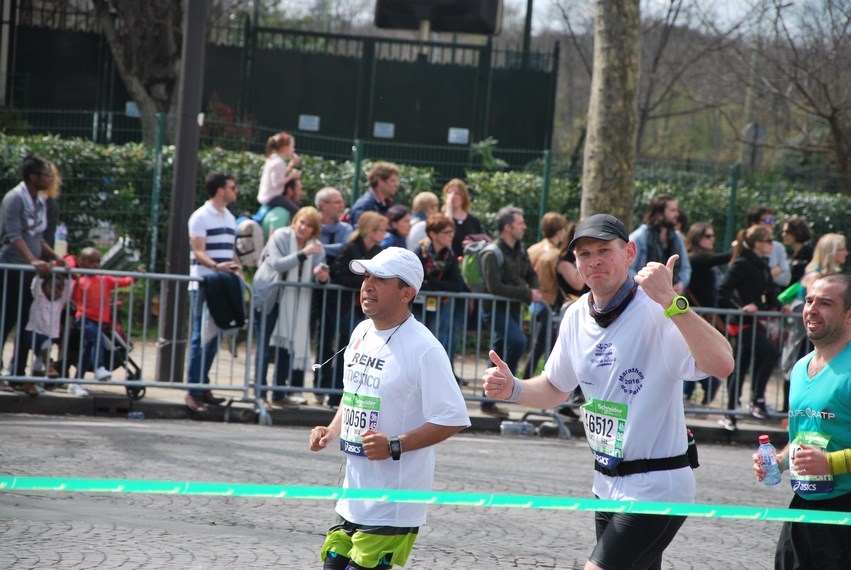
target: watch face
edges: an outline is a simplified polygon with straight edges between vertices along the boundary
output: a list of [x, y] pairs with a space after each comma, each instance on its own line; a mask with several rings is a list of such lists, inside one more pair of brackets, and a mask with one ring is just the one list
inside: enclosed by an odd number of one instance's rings
[[686, 310], [688, 307], [688, 303], [686, 299], [682, 297], [678, 297], [675, 301], [677, 308], [682, 311]]

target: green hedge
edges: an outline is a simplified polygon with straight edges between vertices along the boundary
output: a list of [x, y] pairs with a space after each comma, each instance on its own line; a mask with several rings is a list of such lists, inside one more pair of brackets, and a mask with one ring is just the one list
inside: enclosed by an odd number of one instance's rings
[[[127, 236], [141, 249], [144, 261], [150, 258], [152, 190], [155, 160], [151, 149], [139, 144], [99, 145], [78, 139], [64, 139], [54, 136], [13, 137], [0, 135], [0, 174], [4, 188], [9, 189], [20, 181], [20, 161], [26, 154], [33, 153], [54, 161], [59, 166], [64, 182], [60, 200], [61, 218], [69, 226], [69, 244], [73, 253], [90, 244], [109, 246], [119, 236]], [[691, 222], [710, 220], [719, 233], [725, 231], [730, 190], [729, 182], [691, 173], [654, 171], [640, 174], [636, 184], [634, 221], [638, 224], [647, 202], [658, 192], [671, 192], [687, 212]], [[737, 190], [734, 229], [742, 228], [745, 212], [752, 204], [767, 203], [774, 208], [781, 220], [788, 215], [802, 215], [811, 222], [816, 236], [832, 231], [848, 235], [851, 230], [851, 199], [841, 195], [804, 193], [792, 186], [782, 194], [768, 192], [767, 187], [776, 188], [775, 181], [762, 187], [758, 181], [742, 184]], [[487, 231], [494, 233], [493, 219], [501, 206], [512, 204], [524, 209], [528, 227], [526, 242], [536, 240], [543, 183], [539, 164], [530, 164], [528, 171], [468, 172], [466, 179], [472, 195], [474, 213], [480, 217]], [[204, 201], [203, 178], [210, 171], [223, 170], [235, 175], [241, 190], [236, 207], [237, 213], [253, 213], [256, 209], [256, 194], [264, 157], [256, 153], [209, 148], [199, 151], [198, 185], [193, 190], [198, 205]], [[302, 156], [301, 167], [305, 189], [305, 203], [311, 203], [316, 192], [327, 185], [339, 188], [351, 204], [355, 171], [352, 161], [336, 161], [314, 156]], [[546, 209], [560, 211], [573, 221], [579, 217], [581, 183], [573, 177], [552, 177]], [[165, 147], [163, 152], [157, 260], [160, 270], [164, 261], [174, 157], [174, 147]], [[408, 205], [417, 192], [429, 190], [439, 194], [441, 189], [433, 169], [401, 165], [401, 185], [396, 199]], [[366, 173], [373, 162], [363, 161], [360, 176], [360, 191], [366, 188]]]

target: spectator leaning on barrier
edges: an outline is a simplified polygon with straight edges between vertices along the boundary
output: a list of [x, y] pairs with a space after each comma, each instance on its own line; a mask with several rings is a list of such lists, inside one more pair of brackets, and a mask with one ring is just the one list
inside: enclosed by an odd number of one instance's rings
[[[487, 251], [482, 254], [483, 280], [487, 292], [498, 297], [505, 297], [513, 301], [483, 301], [481, 306], [483, 322], [492, 332], [492, 348], [504, 354], [510, 368], [517, 369], [520, 358], [526, 346], [526, 337], [521, 327], [521, 317], [522, 305], [541, 301], [543, 297], [538, 289], [538, 277], [521, 242], [526, 230], [523, 211], [515, 206], [507, 206], [498, 210], [495, 221], [499, 234], [496, 245], [500, 252]], [[508, 412], [489, 401], [482, 401], [481, 413], [508, 418]]]
[[[814, 350], [796, 363], [791, 374], [789, 421], [789, 444], [777, 457], [782, 472], [789, 468], [794, 494], [789, 509], [797, 509], [851, 512], [851, 277], [844, 275], [832, 275], [814, 281], [807, 291], [803, 311], [803, 321]], [[784, 522], [776, 548], [774, 568], [781, 570], [809, 568], [831, 570], [846, 569], [851, 558], [851, 527], [846, 525], [814, 524]], [[760, 482], [766, 475], [755, 454], [753, 468]]]
[[393, 199], [398, 189], [400, 183], [398, 166], [388, 162], [375, 162], [368, 173], [368, 181], [369, 187], [365, 193], [357, 199], [350, 209], [348, 221], [355, 227], [360, 217], [364, 212], [373, 211], [383, 215], [387, 214], [388, 210], [394, 203]]
[[[416, 253], [423, 266], [424, 273], [423, 292], [445, 292], [460, 293], [465, 290], [465, 285], [461, 276], [457, 258], [451, 247], [454, 234], [454, 222], [443, 214], [435, 214], [426, 221], [426, 238], [422, 240]], [[416, 316], [427, 325], [447, 351], [450, 361], [454, 365], [454, 358], [458, 339], [463, 326], [466, 305], [463, 298], [431, 297], [426, 296], [421, 304], [416, 305]]]
[[[227, 206], [236, 201], [238, 194], [237, 184], [233, 176], [220, 172], [213, 172], [206, 177], [205, 186], [209, 199], [190, 216], [188, 223], [190, 246], [190, 277], [204, 278], [217, 272], [241, 275], [241, 267], [234, 249], [236, 234], [236, 221]], [[209, 372], [218, 349], [218, 336], [202, 344], [202, 320], [206, 303], [204, 294], [196, 280], [189, 283], [192, 320], [187, 377], [188, 384], [209, 384]], [[185, 401], [190, 410], [197, 413], [207, 412], [206, 404], [217, 405], [223, 402], [223, 398], [215, 397], [211, 391], [189, 388]]]
[[[750, 413], [757, 419], [768, 418], [765, 396], [766, 386], [781, 354], [761, 328], [753, 312], [775, 310], [780, 308], [766, 260], [772, 249], [771, 232], [763, 225], [754, 225], [739, 232], [728, 269], [719, 288], [718, 297], [718, 307], [729, 309], [741, 309], [743, 316], [728, 316], [727, 329], [729, 334], [736, 339], [737, 373], [729, 375], [727, 382], [728, 401], [727, 408], [732, 411], [738, 407], [743, 387], [743, 379], [752, 359]], [[731, 414], [719, 420], [720, 425], [731, 432], [737, 429], [735, 415]], [[784, 306], [782, 311], [789, 313], [791, 308]]]
[[[22, 182], [5, 195], [0, 206], [0, 263], [32, 265], [36, 272], [11, 269], [0, 271], [0, 296], [5, 306], [0, 334], [0, 349], [2, 349], [10, 332], [15, 328], [14, 347], [14, 370], [9, 370], [12, 376], [24, 376], [26, 372], [26, 354], [28, 345], [22, 337], [33, 298], [31, 292], [31, 283], [36, 273], [44, 277], [51, 271], [50, 262], [63, 267], [68, 266], [43, 239], [43, 233], [47, 226], [46, 205], [39, 192], [48, 190], [53, 179], [53, 173], [47, 161], [35, 156], [27, 156], [21, 162]], [[28, 393], [37, 395], [34, 385]]]
[[[341, 451], [347, 455], [343, 488], [427, 491], [432, 490], [435, 467], [435, 445], [470, 425], [465, 403], [453, 376], [445, 350], [425, 326], [412, 317], [411, 305], [423, 281], [423, 266], [414, 253], [406, 249], [391, 247], [372, 258], [351, 260], [351, 272], [364, 275], [360, 291], [361, 305], [367, 318], [353, 332], [345, 355], [344, 400], [329, 426], [316, 426], [310, 433], [310, 451], [321, 451], [339, 437]], [[359, 568], [388, 569], [395, 565], [404, 566], [415, 542], [419, 527], [426, 523], [427, 507], [426, 503], [399, 503], [343, 499], [337, 502], [335, 523], [328, 532], [320, 553], [326, 570], [341, 570]]]
[[[298, 210], [290, 227], [277, 230], [264, 247], [253, 283], [257, 353], [255, 371], [261, 386], [266, 386], [266, 377], [271, 351], [275, 353], [275, 366], [274, 383], [276, 387], [290, 386], [304, 388], [304, 374], [310, 358], [310, 339], [309, 328], [312, 288], [295, 286], [275, 287], [276, 283], [326, 284], [330, 278], [323, 246], [317, 239], [320, 233], [321, 219], [319, 212], [310, 205]], [[299, 405], [307, 402], [300, 393], [273, 392], [271, 405]], [[260, 397], [266, 401], [266, 391], [261, 388]]]
[[[631, 278], [629, 268], [637, 252], [622, 222], [611, 215], [597, 214], [581, 222], [569, 247], [575, 252], [578, 270], [591, 290], [568, 308], [560, 326], [558, 339], [541, 376], [520, 381], [494, 350], [490, 354], [496, 366], [488, 369], [483, 378], [486, 395], [536, 408], [549, 408], [560, 405], [578, 385], [588, 402], [583, 405], [587, 438], [595, 459], [593, 493], [601, 499], [676, 502], [694, 502], [695, 480], [687, 454], [687, 434], [682, 401], [682, 379], [695, 380], [709, 375], [726, 376], [735, 366], [729, 344], [719, 332], [689, 308], [686, 298], [677, 295], [671, 282], [676, 255], [663, 264], [651, 262]], [[660, 568], [663, 552], [686, 518], [597, 511], [595, 515], [597, 543], [584, 569], [617, 568]]]
[[[345, 207], [343, 196], [338, 190], [332, 187], [322, 188], [316, 195], [315, 203], [321, 217], [321, 232], [318, 240], [323, 244], [325, 252], [325, 263], [329, 269], [354, 230], [351, 225], [339, 219]], [[312, 294], [311, 324], [314, 329], [313, 333], [316, 337], [316, 364], [326, 363], [337, 350], [337, 330], [338, 296], [336, 292], [329, 292], [317, 289]], [[332, 362], [315, 371], [314, 386], [327, 389], [331, 388], [342, 389], [342, 372], [336, 375]], [[315, 397], [318, 404], [323, 404], [330, 400], [322, 393], [317, 393]]]

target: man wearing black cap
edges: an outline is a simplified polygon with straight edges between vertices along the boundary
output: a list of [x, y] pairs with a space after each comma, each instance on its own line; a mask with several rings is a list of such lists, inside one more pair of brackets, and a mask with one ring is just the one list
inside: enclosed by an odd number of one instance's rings
[[[682, 380], [696, 380], [710, 375], [722, 377], [730, 374], [735, 366], [730, 345], [717, 330], [690, 309], [687, 300], [675, 293], [671, 273], [678, 256], [671, 256], [665, 264], [650, 262], [631, 278], [629, 268], [637, 252], [622, 222], [611, 215], [597, 214], [581, 222], [569, 247], [576, 255], [577, 268], [591, 291], [569, 307], [560, 326], [558, 339], [541, 376], [521, 382], [495, 352], [490, 353], [495, 366], [487, 370], [483, 378], [486, 396], [520, 403], [535, 408], [552, 408], [564, 402], [576, 386], [580, 386], [587, 401], [582, 407], [586, 436], [594, 458], [595, 475], [592, 492], [601, 499], [673, 502], [694, 502], [695, 480], [687, 454], [686, 428], [682, 400]], [[663, 552], [686, 518], [599, 512], [595, 514], [597, 543], [584, 569], [615, 568], [660, 568]]]

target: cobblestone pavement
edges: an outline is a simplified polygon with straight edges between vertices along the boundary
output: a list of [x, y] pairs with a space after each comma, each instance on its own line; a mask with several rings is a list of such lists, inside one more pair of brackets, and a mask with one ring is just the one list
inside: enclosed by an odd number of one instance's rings
[[[318, 551], [333, 515], [333, 502], [241, 497], [0, 491], [0, 568], [19, 569], [164, 569], [321, 568]], [[308, 452], [308, 428], [203, 422], [0, 415], [0, 472], [11, 475], [80, 478], [114, 478], [234, 482], [283, 485], [341, 485], [342, 456], [338, 451]], [[594, 543], [593, 513], [433, 505], [407, 568], [500, 569], [504, 568], [581, 569]], [[580, 439], [511, 439], [490, 434], [459, 434], [439, 446], [436, 490], [590, 497], [592, 470], [586, 444]], [[746, 567], [753, 570], [770, 568], [780, 524], [773, 522], [695, 518], [688, 520], [665, 555], [664, 569], [714, 569]], [[770, 489], [756, 483], [750, 470], [750, 446], [705, 444], [700, 447], [701, 468], [697, 470], [699, 503], [785, 507], [792, 494], [786, 484]]]

